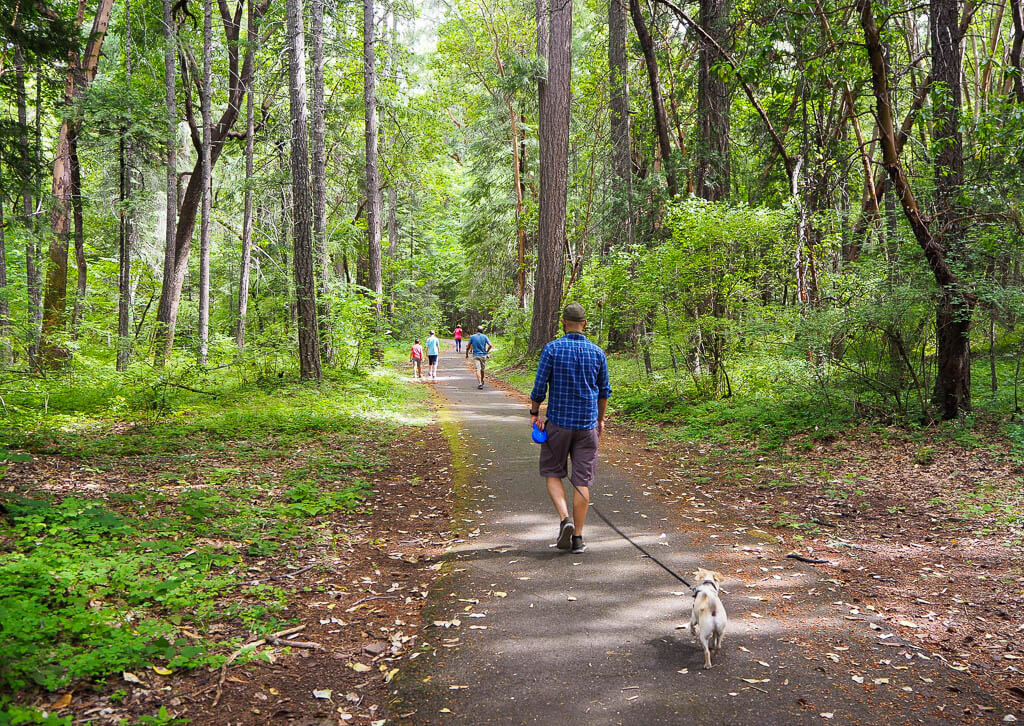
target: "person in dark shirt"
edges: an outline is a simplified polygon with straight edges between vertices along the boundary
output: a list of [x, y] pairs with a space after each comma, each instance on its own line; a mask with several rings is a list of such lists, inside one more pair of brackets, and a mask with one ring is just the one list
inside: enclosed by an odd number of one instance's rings
[[469, 338], [466, 350], [466, 359], [472, 352], [474, 363], [475, 371], [478, 381], [477, 389], [483, 389], [484, 385], [484, 373], [489, 354], [493, 347], [489, 339], [483, 332], [483, 327], [478, 325], [476, 333]]
[[[598, 439], [604, 429], [606, 404], [611, 394], [606, 356], [598, 346], [589, 341], [583, 333], [586, 326], [585, 310], [579, 303], [570, 303], [563, 311], [564, 336], [548, 343], [542, 351], [531, 397], [531, 421], [547, 433], [547, 439], [541, 446], [539, 471], [546, 480], [549, 494], [560, 518], [557, 548], [578, 553], [585, 551], [583, 531], [597, 461]], [[563, 479], [568, 476], [568, 460], [572, 460], [573, 520], [569, 519]], [[548, 401], [545, 420], [540, 422], [540, 407], [546, 397]]]

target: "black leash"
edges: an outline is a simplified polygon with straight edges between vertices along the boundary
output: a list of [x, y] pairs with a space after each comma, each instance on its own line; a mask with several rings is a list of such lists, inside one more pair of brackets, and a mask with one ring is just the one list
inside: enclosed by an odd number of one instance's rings
[[[687, 587], [692, 593], [694, 588], [689, 582], [666, 565], [627, 535], [614, 524], [593, 504], [589, 502], [589, 497], [583, 497], [588, 500], [589, 506], [605, 524], [640, 551], [647, 557], [676, 579]], [[572, 487], [583, 496], [583, 494], [573, 482]]]

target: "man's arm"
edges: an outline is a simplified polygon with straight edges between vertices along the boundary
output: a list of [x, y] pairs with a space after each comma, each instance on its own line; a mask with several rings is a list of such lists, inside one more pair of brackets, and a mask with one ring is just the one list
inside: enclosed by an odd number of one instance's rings
[[532, 424], [536, 424], [540, 430], [543, 430], [545, 423], [539, 420], [540, 407], [546, 397], [548, 385], [551, 376], [552, 368], [551, 358], [546, 347], [542, 352], [538, 365], [534, 386], [530, 396], [531, 400], [531, 405], [530, 412]]
[[605, 425], [605, 417], [607, 401], [611, 394], [611, 391], [606, 356], [602, 355], [601, 365], [598, 377], [598, 422], [597, 427], [599, 436], [603, 433]]

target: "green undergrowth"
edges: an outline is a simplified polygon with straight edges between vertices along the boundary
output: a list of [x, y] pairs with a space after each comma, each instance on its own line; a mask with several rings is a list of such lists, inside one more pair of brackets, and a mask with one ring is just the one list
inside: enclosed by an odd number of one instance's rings
[[344, 542], [344, 517], [359, 511], [370, 492], [369, 475], [387, 465], [387, 446], [400, 426], [425, 424], [422, 388], [405, 385], [390, 369], [361, 374], [334, 374], [318, 385], [273, 380], [245, 386], [202, 384], [215, 395], [186, 396], [159, 413], [118, 409], [116, 392], [104, 398], [93, 390], [84, 390], [80, 411], [70, 398], [46, 411], [16, 409], [2, 421], [0, 457], [0, 722], [36, 718], [15, 704], [35, 689], [98, 688], [127, 671], [155, 668], [175, 670], [218, 665], [238, 640], [218, 633], [265, 633], [286, 626], [284, 611], [293, 594], [260, 574], [293, 561], [304, 546], [327, 537]]

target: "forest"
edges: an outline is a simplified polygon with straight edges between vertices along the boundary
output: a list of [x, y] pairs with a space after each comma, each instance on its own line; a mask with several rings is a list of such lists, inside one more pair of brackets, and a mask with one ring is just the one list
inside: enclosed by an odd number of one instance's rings
[[[639, 451], [678, 456], [685, 445], [729, 468], [741, 488], [763, 474], [764, 506], [782, 546], [805, 546], [825, 531], [785, 490], [806, 483], [837, 507], [869, 495], [837, 463], [809, 464], [823, 446], [894, 451], [870, 476], [897, 462], [903, 499], [874, 504], [919, 533], [940, 523], [979, 531], [973, 556], [994, 557], [992, 605], [1017, 598], [1010, 620], [1019, 623], [1024, 499], [1024, 3], [1020, 0], [532, 0], [6, 0], [0, 11], [0, 554], [0, 723], [227, 723], [215, 714], [232, 661], [242, 664], [296, 623], [291, 595], [335, 586], [292, 582], [293, 572], [322, 572], [324, 552], [347, 559], [346, 585], [386, 598], [368, 585], [387, 536], [374, 529], [394, 514], [379, 489], [396, 474], [428, 486], [438, 519], [413, 525], [423, 541], [443, 539], [459, 488], [430, 474], [458, 455], [442, 395], [410, 384], [404, 365], [413, 340], [482, 327], [494, 342], [498, 385], [528, 391], [539, 350], [560, 335], [561, 310], [574, 300], [588, 311], [587, 335], [608, 353], [613, 389], [609, 411]], [[152, 697], [155, 674], [206, 674], [191, 709]], [[383, 724], [385, 693], [406, 653], [395, 639], [375, 697], [349, 704], [357, 719]], [[402, 445], [411, 436], [427, 458], [418, 462]]]

